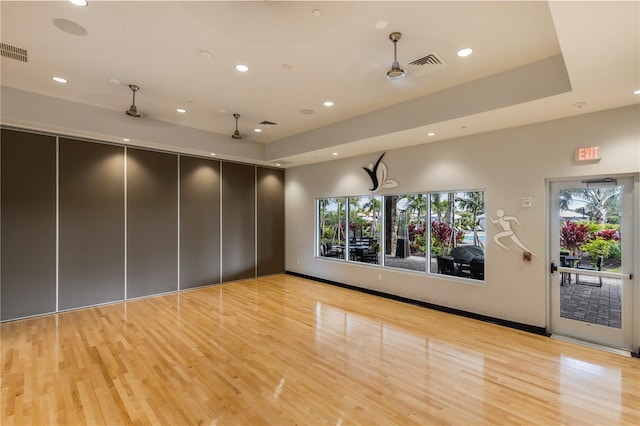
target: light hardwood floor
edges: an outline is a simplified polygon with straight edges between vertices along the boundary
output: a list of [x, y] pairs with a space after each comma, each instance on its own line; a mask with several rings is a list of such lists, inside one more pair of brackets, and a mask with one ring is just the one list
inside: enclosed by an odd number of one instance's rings
[[640, 360], [630, 358], [290, 276], [275, 276], [1, 324], [1, 425], [44, 424], [270, 425], [531, 424], [570, 424], [591, 425], [640, 424]]

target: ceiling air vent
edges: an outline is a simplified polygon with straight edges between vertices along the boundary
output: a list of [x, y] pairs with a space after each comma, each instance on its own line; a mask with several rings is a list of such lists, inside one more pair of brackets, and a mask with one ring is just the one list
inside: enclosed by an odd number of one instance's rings
[[16, 60], [23, 62], [28, 62], [27, 54], [27, 50], [14, 46], [10, 45], [6, 43], [0, 43], [0, 48], [1, 56]]
[[410, 72], [415, 75], [423, 75], [430, 72], [446, 67], [447, 65], [441, 57], [435, 53], [431, 53], [426, 55], [412, 61], [406, 64], [405, 68]]
[[258, 124], [262, 125], [271, 126], [276, 125], [278, 124], [270, 121], [268, 121], [266, 120], [261, 122]]

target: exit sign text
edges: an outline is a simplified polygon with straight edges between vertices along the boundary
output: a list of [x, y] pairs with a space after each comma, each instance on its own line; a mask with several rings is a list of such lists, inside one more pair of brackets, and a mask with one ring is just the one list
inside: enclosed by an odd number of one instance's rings
[[601, 159], [600, 155], [600, 151], [598, 146], [593, 147], [585, 147], [577, 149], [575, 153], [575, 160], [578, 162], [597, 161]]

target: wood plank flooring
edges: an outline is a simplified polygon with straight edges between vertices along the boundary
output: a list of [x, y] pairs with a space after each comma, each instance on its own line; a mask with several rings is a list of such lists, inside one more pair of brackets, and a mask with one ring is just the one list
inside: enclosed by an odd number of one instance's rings
[[640, 361], [519, 331], [285, 275], [275, 276], [1, 324], [1, 425], [153, 424], [158, 425], [384, 425], [569, 424], [592, 425], [640, 424]]

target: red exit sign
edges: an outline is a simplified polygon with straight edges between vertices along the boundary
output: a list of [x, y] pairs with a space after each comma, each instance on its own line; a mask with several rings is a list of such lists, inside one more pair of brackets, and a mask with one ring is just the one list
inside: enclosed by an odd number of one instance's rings
[[600, 150], [598, 146], [593, 147], [588, 147], [578, 148], [575, 153], [575, 160], [578, 162], [593, 161], [597, 161], [601, 159], [600, 154]]

